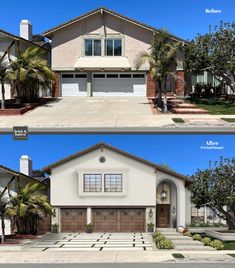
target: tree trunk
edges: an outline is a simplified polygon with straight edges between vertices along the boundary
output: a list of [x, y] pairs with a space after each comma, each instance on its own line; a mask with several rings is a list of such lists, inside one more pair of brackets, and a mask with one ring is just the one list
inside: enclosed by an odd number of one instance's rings
[[1, 81], [1, 109], [5, 109], [5, 88], [4, 83], [5, 82]]
[[5, 225], [4, 218], [1, 214], [1, 228], [2, 232], [1, 239], [1, 243], [4, 244], [5, 238]]
[[162, 82], [160, 79], [158, 82], [158, 97], [157, 106], [160, 108], [162, 108]]

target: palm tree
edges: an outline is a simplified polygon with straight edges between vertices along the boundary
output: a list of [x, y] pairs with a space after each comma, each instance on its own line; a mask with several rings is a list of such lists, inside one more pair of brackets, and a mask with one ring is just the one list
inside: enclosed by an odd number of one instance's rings
[[5, 109], [5, 83], [7, 80], [7, 75], [6, 70], [7, 72], [7, 65], [2, 62], [0, 62], [0, 77], [1, 93], [1, 109]]
[[10, 59], [10, 65], [8, 69], [7, 74], [8, 78], [11, 83], [12, 88], [16, 93], [21, 102], [32, 102], [38, 100], [38, 93], [40, 88], [44, 89], [49, 88], [53, 80], [53, 73], [48, 65], [47, 60], [43, 59], [45, 52], [39, 47], [35, 47], [30, 47], [24, 52], [18, 47], [18, 55], [16, 60]]
[[5, 240], [5, 224], [6, 208], [8, 203], [8, 199], [6, 197], [2, 196], [0, 196], [0, 212], [1, 228], [1, 243], [3, 244]]
[[162, 108], [162, 88], [164, 85], [164, 81], [166, 81], [167, 76], [170, 75], [175, 78], [175, 74], [174, 70], [176, 65], [176, 55], [177, 51], [180, 47], [180, 42], [174, 42], [164, 30], [160, 33], [155, 33], [150, 47], [148, 52], [142, 52], [138, 57], [136, 61], [136, 68], [138, 69], [142, 66], [147, 63], [149, 66], [149, 72], [151, 77], [155, 82], [156, 89], [155, 92], [156, 96], [158, 92], [158, 99], [157, 103], [158, 107]]
[[13, 220], [16, 223], [17, 231], [22, 234], [31, 234], [36, 235], [38, 230], [39, 220], [43, 219], [46, 215], [52, 215], [52, 208], [46, 195], [42, 194], [44, 187], [41, 183], [29, 182], [26, 186], [22, 187], [18, 184], [17, 188], [18, 188], [16, 195], [10, 195], [10, 201], [8, 206], [6, 210], [7, 213]]

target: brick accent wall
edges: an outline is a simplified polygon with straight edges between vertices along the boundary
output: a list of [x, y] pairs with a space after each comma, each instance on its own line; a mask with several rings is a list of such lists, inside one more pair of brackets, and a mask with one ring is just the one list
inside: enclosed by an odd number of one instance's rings
[[176, 71], [176, 76], [177, 74], [178, 79], [176, 79], [175, 86], [175, 91], [176, 95], [180, 96], [184, 96], [184, 91], [185, 79], [185, 75], [184, 71]]
[[151, 77], [149, 73], [147, 73], [147, 86], [146, 84], [147, 88], [147, 97], [155, 97], [155, 82]]
[[60, 73], [56, 72], [54, 72], [54, 75], [55, 79], [52, 85], [52, 97], [59, 97], [61, 96], [60, 91]]

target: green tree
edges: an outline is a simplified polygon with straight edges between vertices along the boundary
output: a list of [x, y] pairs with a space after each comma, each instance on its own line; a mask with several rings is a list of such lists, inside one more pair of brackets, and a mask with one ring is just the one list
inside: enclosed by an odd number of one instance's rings
[[43, 218], [48, 215], [52, 215], [52, 208], [46, 195], [41, 194], [45, 187], [42, 183], [29, 182], [26, 186], [22, 187], [18, 184], [17, 195], [10, 195], [10, 199], [9, 204], [6, 210], [7, 214], [11, 217], [14, 222], [16, 223], [17, 231], [22, 234], [33, 234], [33, 235], [37, 234], [39, 222]]
[[13, 89], [17, 94], [21, 102], [33, 102], [37, 100], [39, 95], [39, 90], [40, 88], [44, 89], [49, 88], [53, 80], [53, 73], [48, 65], [47, 61], [43, 57], [45, 56], [45, 52], [42, 48], [32, 46], [28, 48], [25, 52], [18, 48], [18, 55], [16, 60], [10, 59], [10, 64], [8, 68], [7, 75]]
[[0, 77], [1, 93], [1, 109], [5, 109], [5, 83], [7, 80], [7, 75], [6, 71], [7, 69], [6, 65], [2, 62], [0, 62]]
[[186, 49], [186, 55], [185, 59], [186, 67], [187, 71], [191, 73], [198, 73], [202, 71], [207, 71], [220, 81], [222, 85], [228, 85], [235, 92], [235, 24], [221, 22], [220, 26], [216, 26], [212, 29], [211, 25], [207, 34], [203, 35], [198, 34], [196, 38], [190, 42]]
[[198, 208], [206, 206], [212, 209], [218, 216], [226, 221], [228, 226], [230, 230], [235, 230], [235, 167], [234, 162], [230, 159], [221, 158], [219, 162], [215, 162], [213, 166], [210, 162], [209, 168], [202, 170], [198, 170], [192, 177], [192, 183], [190, 187], [192, 194], [192, 201]]
[[162, 90], [165, 85], [164, 81], [165, 82], [168, 75], [172, 76], [176, 79], [175, 71], [177, 63], [176, 62], [177, 50], [181, 50], [181, 44], [173, 40], [169, 36], [166, 32], [156, 33], [155, 32], [149, 51], [141, 52], [136, 61], [136, 68], [138, 69], [145, 64], [149, 64], [149, 73], [151, 77], [155, 82], [156, 87], [155, 92], [156, 96], [158, 95], [157, 105], [161, 108], [162, 106]]

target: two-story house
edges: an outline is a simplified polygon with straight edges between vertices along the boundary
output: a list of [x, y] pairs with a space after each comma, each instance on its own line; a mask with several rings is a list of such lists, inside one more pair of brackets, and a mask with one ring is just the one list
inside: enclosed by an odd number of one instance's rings
[[[137, 21], [105, 8], [98, 8], [86, 14], [64, 23], [44, 32], [44, 36], [51, 40], [52, 50], [52, 68], [56, 73], [56, 82], [53, 91], [53, 96], [146, 96], [150, 97], [155, 96], [155, 86], [154, 82], [148, 74], [148, 66], [142, 66], [138, 71], [136, 68], [136, 59], [140, 53], [149, 49], [154, 34], [160, 31], [155, 28]], [[181, 78], [176, 81], [169, 78], [166, 84], [166, 89], [179, 95], [184, 95], [184, 86], [183, 55], [178, 53], [177, 65], [175, 69], [177, 76]], [[169, 35], [173, 40], [185, 43], [186, 41], [169, 33]]]

